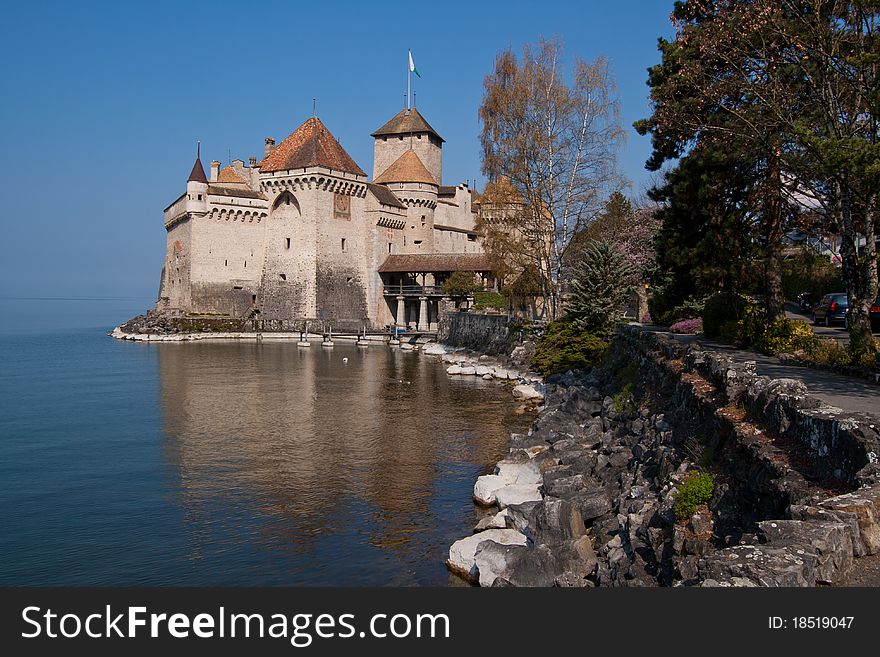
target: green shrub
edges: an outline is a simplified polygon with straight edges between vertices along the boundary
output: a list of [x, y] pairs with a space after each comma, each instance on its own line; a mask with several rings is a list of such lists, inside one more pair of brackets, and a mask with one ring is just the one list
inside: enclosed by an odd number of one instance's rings
[[598, 363], [609, 347], [606, 341], [596, 334], [577, 328], [572, 320], [561, 320], [549, 323], [543, 334], [536, 344], [531, 367], [546, 376], [557, 372], [563, 372], [573, 369], [588, 370]]
[[810, 326], [801, 321], [786, 319], [767, 324], [765, 310], [757, 306], [751, 305], [746, 307], [743, 317], [738, 323], [738, 341], [747, 347], [751, 347], [765, 354], [774, 355], [785, 352], [805, 351], [809, 353], [817, 345], [818, 341]]
[[623, 388], [612, 397], [615, 411], [619, 414], [624, 412], [632, 405], [633, 389], [633, 383], [626, 383]]
[[707, 298], [704, 302], [702, 311], [703, 327], [703, 332], [707, 337], [714, 338], [722, 336], [722, 328], [726, 323], [739, 321], [743, 316], [748, 305], [746, 298], [733, 292], [726, 291], [717, 293]]
[[484, 291], [474, 292], [474, 299], [475, 303], [474, 308], [477, 310], [483, 310], [491, 308], [498, 310], [507, 310], [508, 306], [508, 299], [498, 292]]
[[473, 273], [469, 272], [458, 271], [451, 274], [442, 286], [445, 295], [452, 297], [463, 297], [478, 291], [480, 287]]
[[818, 364], [829, 366], [838, 366], [849, 365], [852, 359], [849, 349], [837, 341], [833, 340], [819, 340], [807, 354], [810, 360]]
[[699, 505], [707, 503], [711, 500], [714, 489], [714, 478], [711, 474], [698, 471], [693, 471], [685, 475], [676, 495], [673, 508], [677, 518], [682, 521], [690, 518], [695, 512]]
[[702, 297], [690, 297], [682, 303], [669, 310], [662, 313], [656, 318], [659, 324], [669, 326], [675, 323], [683, 320], [700, 318], [702, 315], [704, 302]]

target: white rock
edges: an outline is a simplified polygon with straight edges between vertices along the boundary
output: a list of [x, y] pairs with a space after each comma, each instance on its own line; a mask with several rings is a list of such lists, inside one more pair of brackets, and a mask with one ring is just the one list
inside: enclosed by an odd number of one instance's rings
[[501, 487], [495, 491], [495, 501], [499, 508], [503, 509], [509, 506], [522, 504], [528, 502], [537, 502], [543, 499], [538, 485], [516, 484]]
[[521, 384], [514, 387], [513, 392], [513, 396], [518, 399], [529, 400], [544, 400], [545, 387], [541, 384]]
[[523, 485], [536, 486], [541, 484], [543, 479], [541, 471], [537, 464], [531, 461], [525, 462], [502, 461], [497, 464], [495, 471], [495, 475], [502, 477], [508, 484], [519, 484]]
[[496, 500], [495, 494], [497, 490], [511, 483], [504, 478], [494, 474], [492, 475], [484, 475], [478, 478], [475, 484], [473, 494], [473, 499], [480, 504], [488, 506], [494, 504]]
[[512, 529], [490, 529], [467, 537], [453, 543], [450, 549], [447, 564], [450, 570], [468, 578], [471, 582], [477, 582], [478, 576], [475, 561], [475, 554], [479, 544], [488, 540], [504, 545], [527, 545], [527, 540], [524, 535]]
[[428, 343], [422, 350], [424, 354], [431, 355], [445, 355], [446, 351], [445, 347], [441, 344], [437, 343]]
[[471, 376], [476, 374], [476, 368], [472, 366], [462, 366], [460, 369], [460, 374], [463, 375], [471, 375]]
[[476, 367], [476, 372], [475, 372], [477, 376], [483, 376], [492, 372], [490, 367], [484, 365], [480, 365]]
[[480, 520], [474, 528], [475, 533], [489, 529], [502, 529], [506, 528], [506, 518], [509, 512], [506, 508], [491, 516], [488, 516]]
[[493, 380], [493, 378], [492, 374], [488, 374], [488, 373], [482, 376], [483, 381], [484, 380]]
[[452, 365], [447, 368], [447, 374], [450, 375], [457, 375], [461, 374], [461, 370], [462, 368], [458, 365]]

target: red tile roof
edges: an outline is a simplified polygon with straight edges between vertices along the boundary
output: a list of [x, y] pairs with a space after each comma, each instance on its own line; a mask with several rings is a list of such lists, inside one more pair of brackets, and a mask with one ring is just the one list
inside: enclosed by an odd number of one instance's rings
[[372, 182], [381, 184], [396, 183], [424, 183], [434, 185], [439, 184], [428, 171], [414, 150], [407, 150]]
[[318, 166], [338, 171], [362, 176], [366, 175], [336, 140], [323, 123], [315, 116], [306, 121], [284, 140], [266, 157], [259, 164], [261, 172], [266, 172], [305, 168]]
[[389, 255], [378, 269], [378, 273], [419, 273], [464, 271], [479, 272], [488, 272], [492, 271], [488, 256], [476, 253], [468, 254], [395, 254]]
[[376, 199], [382, 204], [403, 209], [407, 206], [401, 202], [392, 191], [385, 186], [380, 184], [367, 183], [367, 187]]
[[222, 169], [219, 173], [217, 182], [222, 183], [245, 183], [245, 181], [235, 170], [231, 165]]

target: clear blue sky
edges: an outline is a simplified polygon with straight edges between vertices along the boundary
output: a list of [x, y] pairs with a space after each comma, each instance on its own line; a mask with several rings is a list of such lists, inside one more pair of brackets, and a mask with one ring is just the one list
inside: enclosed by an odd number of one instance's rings
[[196, 139], [202, 142], [203, 162], [261, 155], [265, 135], [281, 140], [311, 114], [313, 96], [318, 98], [318, 114], [364, 170], [372, 171], [372, 132], [399, 110], [403, 102], [407, 48], [411, 48], [422, 79], [415, 78], [419, 109], [444, 138], [444, 182], [451, 184], [480, 177], [477, 113], [483, 76], [491, 70], [496, 52], [547, 36], [561, 36], [569, 57], [607, 55], [615, 69], [628, 136], [620, 167], [639, 190], [650, 178], [644, 167], [650, 141], [635, 134], [630, 124], [647, 113], [646, 68], [657, 61], [656, 39], [671, 32], [668, 17], [673, 0], [546, 2], [266, 2], [82, 2], [4, 4], [0, 36], [5, 63], [0, 72], [0, 129], [3, 235], [0, 245], [0, 296], [156, 296], [165, 242], [161, 210], [181, 193], [194, 158]]

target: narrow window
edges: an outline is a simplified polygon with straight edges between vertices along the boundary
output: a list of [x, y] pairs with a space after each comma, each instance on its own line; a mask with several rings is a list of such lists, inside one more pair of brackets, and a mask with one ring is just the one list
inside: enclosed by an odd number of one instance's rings
[[346, 240], [345, 238], [341, 238], [341, 250], [344, 252], [346, 249]]
[[286, 249], [289, 249], [291, 244], [291, 238], [286, 238]]
[[202, 199], [202, 195], [200, 194], [198, 194], [197, 198], [200, 202]]
[[286, 274], [280, 272], [279, 277], [282, 281], [286, 281], [287, 279]]
[[388, 243], [388, 252], [389, 254], [392, 253], [392, 243]]
[[228, 266], [228, 260], [224, 260], [224, 266]]
[[406, 237], [404, 234], [403, 241], [403, 245], [406, 246], [407, 242]]
[[245, 259], [244, 264], [244, 268], [246, 268], [247, 267], [247, 263]]

